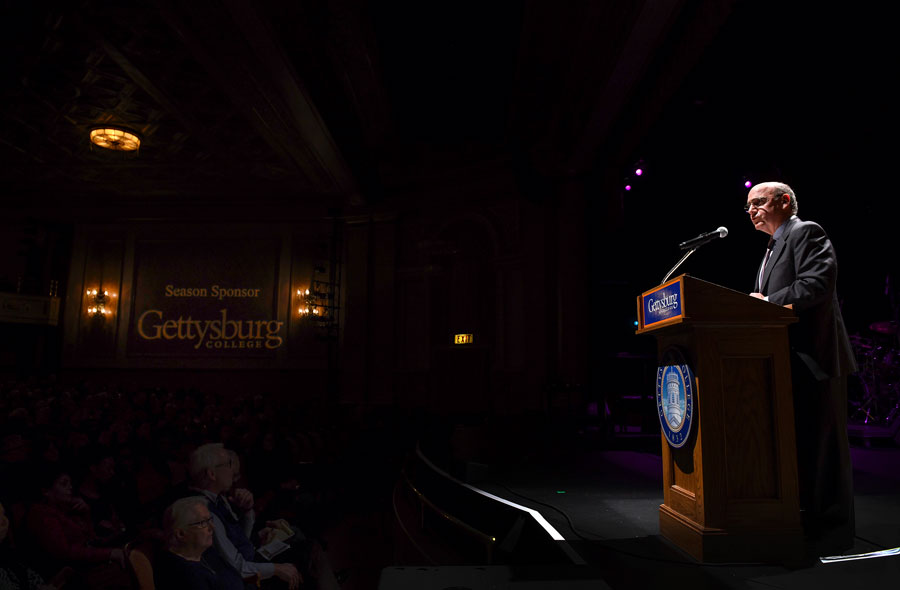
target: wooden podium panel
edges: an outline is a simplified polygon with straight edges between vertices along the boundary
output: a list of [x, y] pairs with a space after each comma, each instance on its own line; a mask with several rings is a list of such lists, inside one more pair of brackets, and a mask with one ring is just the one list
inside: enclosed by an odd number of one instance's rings
[[787, 561], [803, 554], [803, 536], [800, 522], [788, 338], [787, 325], [797, 320], [790, 310], [683, 274], [666, 285], [681, 290], [680, 316], [647, 326], [643, 300], [651, 290], [639, 297], [640, 319], [638, 333], [653, 333], [657, 337], [660, 362], [671, 348], [679, 350], [694, 373], [694, 420], [688, 441], [679, 448], [672, 447], [663, 434], [662, 443], [664, 502], [660, 507], [661, 534], [700, 561]]

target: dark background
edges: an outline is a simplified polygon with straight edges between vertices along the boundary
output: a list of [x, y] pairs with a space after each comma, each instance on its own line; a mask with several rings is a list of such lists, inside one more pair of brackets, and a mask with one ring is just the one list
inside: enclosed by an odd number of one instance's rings
[[[448, 391], [444, 375], [455, 375], [475, 392], [502, 391], [503, 408], [548, 407], [547, 393], [571, 387], [594, 400], [613, 374], [621, 389], [636, 373], [610, 360], [621, 353], [652, 353], [653, 339], [633, 336], [636, 295], [656, 284], [681, 255], [676, 244], [724, 224], [730, 235], [697, 251], [680, 270], [746, 293], [766, 242], [746, 221], [744, 181], [788, 181], [797, 192], [801, 217], [821, 222], [835, 243], [841, 266], [838, 288], [849, 330], [871, 338], [870, 323], [891, 320], [896, 312], [885, 293], [886, 277], [898, 269], [894, 256], [893, 140], [896, 130], [896, 38], [884, 6], [861, 4], [841, 8], [765, 2], [542, 2], [378, 3], [353, 0], [310, 2], [110, 2], [91, 0], [80, 4], [4, 2], [0, 201], [0, 291], [44, 295], [49, 280], [61, 280], [63, 297], [82, 288], [71, 263], [95, 236], [107, 231], [127, 249], [128, 229], [148, 224], [272, 223], [293, 232], [293, 262], [339, 258], [343, 306], [340, 326], [316, 369], [334, 374], [332, 396], [375, 403], [438, 402]], [[99, 366], [87, 356], [76, 362], [63, 360], [64, 343], [77, 341], [76, 307], [64, 302], [61, 327], [44, 329], [5, 324], [4, 371], [84, 371]], [[143, 136], [138, 156], [104, 153], [87, 142], [88, 129], [103, 123], [122, 124]], [[446, 343], [462, 331], [474, 331], [482, 349], [456, 361]], [[280, 370], [305, 371], [309, 366], [287, 360]], [[185, 374], [210, 368], [184, 363]], [[638, 162], [646, 174], [630, 176]]]

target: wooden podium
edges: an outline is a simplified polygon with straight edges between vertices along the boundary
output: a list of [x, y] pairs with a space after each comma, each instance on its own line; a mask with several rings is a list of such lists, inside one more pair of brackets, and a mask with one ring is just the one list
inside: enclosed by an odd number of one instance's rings
[[677, 349], [693, 373], [693, 418], [690, 432], [680, 448], [673, 447], [663, 433], [662, 448], [664, 502], [660, 507], [660, 534], [702, 562], [786, 561], [803, 555], [803, 536], [800, 522], [788, 331], [788, 325], [798, 320], [792, 310], [684, 274], [638, 297], [639, 334], [652, 333], [657, 337], [660, 365], [670, 349]]

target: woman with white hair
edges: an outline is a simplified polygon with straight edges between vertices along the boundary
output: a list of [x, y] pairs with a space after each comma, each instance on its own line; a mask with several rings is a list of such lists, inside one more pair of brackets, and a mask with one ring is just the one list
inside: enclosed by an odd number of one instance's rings
[[156, 587], [177, 590], [243, 590], [244, 584], [237, 572], [223, 561], [215, 550], [209, 550], [213, 542], [212, 518], [207, 507], [205, 498], [197, 496], [176, 500], [164, 513], [163, 523], [166, 539], [166, 550], [159, 553], [154, 563], [154, 578]]

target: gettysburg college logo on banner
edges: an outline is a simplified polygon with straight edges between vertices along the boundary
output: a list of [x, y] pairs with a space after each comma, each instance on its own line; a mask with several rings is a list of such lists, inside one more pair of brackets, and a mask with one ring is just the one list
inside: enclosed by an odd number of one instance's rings
[[279, 242], [273, 238], [150, 238], [135, 239], [135, 259], [133, 309], [128, 344], [128, 355], [134, 357], [273, 357], [287, 338], [284, 318], [279, 316], [278, 302]]
[[682, 317], [684, 312], [682, 304], [683, 297], [682, 290], [682, 282], [679, 278], [642, 294], [641, 299], [641, 316], [642, 320], [641, 327], [647, 327], [657, 323]]
[[662, 431], [671, 446], [677, 448], [685, 444], [690, 434], [693, 417], [694, 399], [693, 385], [694, 381], [694, 375], [681, 353], [674, 347], [665, 352], [657, 372], [656, 397], [658, 413]]

